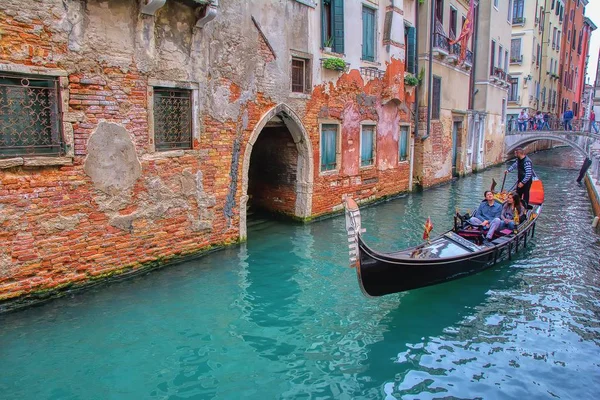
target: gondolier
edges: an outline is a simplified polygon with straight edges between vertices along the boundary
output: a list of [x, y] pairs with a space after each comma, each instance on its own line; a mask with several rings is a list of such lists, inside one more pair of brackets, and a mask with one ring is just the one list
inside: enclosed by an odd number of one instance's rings
[[517, 159], [505, 172], [512, 172], [516, 168], [518, 171], [518, 181], [516, 187], [517, 194], [524, 200], [525, 204], [529, 205], [529, 194], [533, 179], [536, 175], [533, 169], [533, 165], [529, 157], [525, 153], [524, 148], [518, 146], [515, 150], [515, 154]]

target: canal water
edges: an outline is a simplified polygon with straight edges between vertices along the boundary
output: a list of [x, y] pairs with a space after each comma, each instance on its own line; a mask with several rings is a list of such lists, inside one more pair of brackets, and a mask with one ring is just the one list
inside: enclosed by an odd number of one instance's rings
[[[362, 297], [354, 271], [348, 267], [348, 251], [343, 216], [303, 226], [274, 221], [257, 224], [250, 230], [248, 243], [124, 282], [104, 286], [16, 313], [0, 315], [0, 399], [429, 399], [436, 398], [533, 399], [597, 399], [600, 388], [600, 240], [591, 229], [592, 210], [584, 188], [575, 182], [581, 160], [564, 148], [532, 156], [538, 173], [545, 182], [547, 201], [536, 230], [536, 237], [518, 257], [475, 276], [436, 286], [374, 299]], [[424, 220], [430, 215], [438, 234], [451, 225], [454, 208], [473, 209], [494, 177], [500, 186], [503, 168], [497, 167], [437, 188], [412, 194], [362, 210], [367, 242], [379, 249], [389, 250], [419, 243]]]

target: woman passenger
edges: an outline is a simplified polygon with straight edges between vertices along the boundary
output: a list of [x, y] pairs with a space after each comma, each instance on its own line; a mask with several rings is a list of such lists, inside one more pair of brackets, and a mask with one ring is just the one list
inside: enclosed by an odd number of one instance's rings
[[510, 193], [506, 201], [503, 206], [501, 215], [499, 220], [493, 221], [490, 226], [488, 236], [493, 237], [494, 232], [499, 229], [507, 228], [511, 230], [514, 230], [520, 222], [524, 220], [526, 211], [522, 204], [519, 195], [515, 193]]

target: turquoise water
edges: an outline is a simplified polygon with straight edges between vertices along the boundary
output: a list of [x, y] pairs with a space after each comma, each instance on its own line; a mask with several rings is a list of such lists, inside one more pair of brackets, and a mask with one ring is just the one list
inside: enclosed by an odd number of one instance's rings
[[[342, 216], [304, 226], [278, 222], [259, 223], [249, 231], [249, 243], [127, 281], [94, 289], [16, 313], [0, 316], [0, 399], [420, 399], [443, 398], [528, 399], [532, 398], [597, 399], [600, 385], [600, 237], [591, 230], [592, 211], [584, 188], [574, 182], [578, 171], [557, 168], [554, 161], [571, 156], [562, 149], [534, 157], [537, 171], [544, 180], [548, 200], [530, 246], [516, 258], [475, 276], [442, 285], [374, 299], [361, 296], [354, 270], [348, 268], [347, 244]], [[418, 243], [425, 218], [430, 215], [437, 233], [449, 225], [455, 208], [472, 208], [493, 177], [500, 182], [502, 168], [495, 168], [444, 186], [362, 210], [367, 242], [384, 251]]]

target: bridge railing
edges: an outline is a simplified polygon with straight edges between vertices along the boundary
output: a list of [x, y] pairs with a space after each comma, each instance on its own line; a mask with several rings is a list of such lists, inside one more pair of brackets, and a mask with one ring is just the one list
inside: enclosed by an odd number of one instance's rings
[[[516, 117], [507, 121], [505, 134], [516, 134], [525, 131], [565, 131], [588, 132], [595, 132], [588, 119], [573, 119], [569, 121], [565, 121], [556, 117], [552, 117], [539, 123], [532, 118], [522, 123], [521, 124]], [[600, 130], [600, 124], [596, 122], [596, 127]]]

